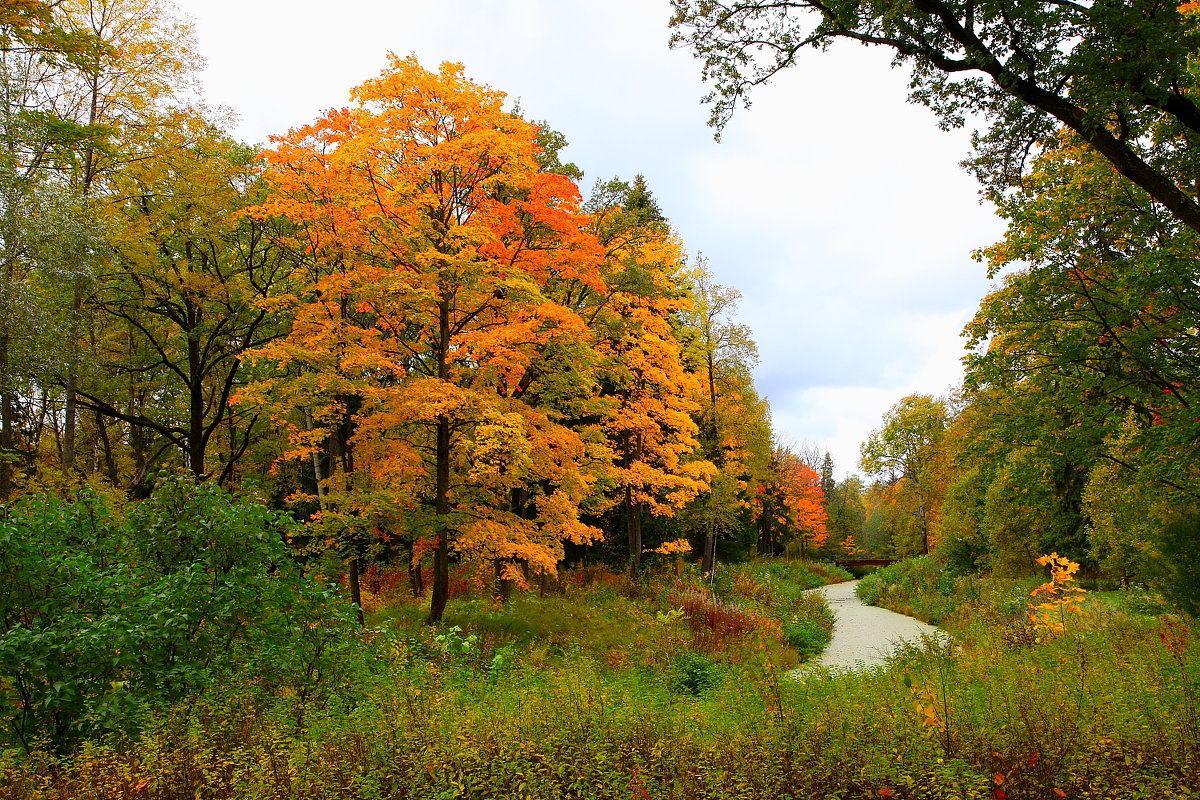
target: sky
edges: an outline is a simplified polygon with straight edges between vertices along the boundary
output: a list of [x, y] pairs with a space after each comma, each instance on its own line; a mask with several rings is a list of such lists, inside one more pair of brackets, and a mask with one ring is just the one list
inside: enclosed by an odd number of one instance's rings
[[235, 135], [253, 144], [315, 119], [325, 110], [346, 105], [350, 89], [382, 71], [389, 53], [415, 54], [429, 70], [446, 61], [461, 62], [472, 79], [508, 94], [527, 116], [562, 132], [570, 143], [563, 156], [584, 170], [584, 196], [596, 181], [642, 174], [692, 255], [704, 255], [717, 283], [742, 292], [738, 321], [752, 329], [760, 351], [755, 384], [770, 402], [775, 430], [783, 441], [831, 452], [838, 475], [858, 471], [859, 445], [898, 399], [916, 392], [944, 396], [961, 381], [962, 331], [989, 287], [984, 268], [970, 254], [998, 240], [1004, 228], [959, 162], [969, 154], [969, 131], [939, 131], [932, 112], [906, 102], [907, 73], [891, 68], [888, 52], [850, 44], [803, 55], [792, 68], [752, 96], [752, 107], [738, 111], [717, 143], [709, 126], [699, 63], [686, 51], [668, 49], [669, 0], [339, 0], [175, 0], [182, 16], [191, 18], [206, 66], [202, 77], [206, 100], [236, 113]]

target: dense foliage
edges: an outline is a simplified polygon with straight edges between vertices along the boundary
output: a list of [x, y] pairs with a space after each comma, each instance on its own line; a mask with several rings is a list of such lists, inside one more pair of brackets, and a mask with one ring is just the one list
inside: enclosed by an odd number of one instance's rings
[[339, 591], [303, 575], [285, 541], [297, 528], [291, 520], [251, 499], [232, 498], [214, 485], [173, 480], [158, 489], [151, 498], [128, 509], [118, 509], [102, 496], [87, 491], [71, 503], [49, 495], [31, 495], [9, 505], [0, 524], [0, 572], [7, 577], [0, 589], [0, 699], [5, 725], [0, 742], [16, 742], [27, 748], [42, 740], [64, 749], [83, 737], [134, 728], [146, 715], [185, 701], [193, 704], [217, 688], [242, 683], [270, 695], [284, 690], [311, 699], [337, 690], [345, 649], [354, 647], [353, 629]]
[[1194, 186], [1200, 125], [1196, 83], [1200, 6], [1190, 2], [959, 2], [952, 0], [883, 3], [674, 0], [673, 44], [691, 49], [713, 87], [714, 122], [719, 128], [753, 89], [795, 64], [798, 52], [846, 40], [890, 49], [911, 72], [912, 99], [934, 109], [944, 126], [978, 125], [969, 164], [1009, 227], [1003, 240], [977, 253], [999, 285], [985, 297], [967, 329], [966, 384], [950, 398], [915, 395], [900, 399], [864, 445], [862, 467], [876, 479], [859, 494], [864, 512], [859, 542], [871, 550], [909, 556], [940, 547], [964, 571], [1031, 574], [1040, 555], [1054, 550], [1079, 561], [1091, 578], [1156, 587], [1192, 614], [1200, 606], [1196, 525], [1200, 480], [1195, 468], [1200, 435], [1192, 395], [1199, 374], [1196, 248], [1200, 211]]
[[[1192, 409], [1199, 371], [1195, 182], [1197, 3], [1130, 2], [794, 2], [674, 0], [676, 41], [693, 46], [716, 85], [716, 119], [805, 48], [843, 37], [891, 47], [914, 66], [914, 94], [954, 125], [973, 112], [986, 121], [973, 165], [1010, 228], [979, 256], [999, 283], [968, 327], [967, 384], [953, 398], [902, 398], [861, 449], [870, 482], [836, 475], [830, 455], [778, 442], [751, 374], [759, 356], [750, 331], [735, 320], [739, 292], [714, 283], [702, 259], [691, 257], [643, 178], [600, 180], [585, 198], [560, 134], [506, 106], [504, 93], [472, 81], [462, 66], [395, 57], [340, 107], [276, 137], [263, 153], [236, 141], [189, 88], [200, 59], [168, 0], [0, 1], [0, 769], [0, 797], [326, 797], [917, 798], [1190, 797], [1200, 790], [1199, 654], [1191, 618], [1200, 612], [1200, 423]], [[866, 554], [922, 557], [879, 569], [858, 586], [861, 597], [946, 626], [954, 640], [906, 646], [881, 669], [838, 673], [801, 665], [828, 645], [836, 618], [815, 588], [850, 574], [806, 559]]]
[[163, 476], [184, 471], [232, 490], [246, 485], [305, 524], [291, 542], [306, 559], [339, 561], [353, 601], [361, 601], [360, 576], [374, 565], [405, 565], [412, 593], [428, 596], [431, 623], [445, 615], [451, 566], [468, 563], [502, 594], [553, 577], [563, 560], [583, 554], [639, 571], [648, 552], [693, 547], [707, 563], [780, 550], [793, 538], [823, 539], [825, 513], [819, 487], [794, 482], [795, 469], [776, 457], [768, 409], [750, 377], [757, 354], [749, 330], [735, 321], [738, 293], [714, 283], [701, 261], [691, 259], [642, 177], [599, 181], [586, 201], [576, 182], [583, 173], [560, 158], [564, 137], [506, 107], [504, 93], [471, 81], [460, 64], [428, 70], [412, 58], [393, 57], [385, 71], [352, 90], [350, 104], [280, 135], [262, 153], [236, 141], [190, 89], [199, 63], [190, 28], [165, 0], [27, 1], [0, 18], [0, 442], [0, 501], [94, 483], [143, 499]]
[[[951, 648], [910, 646], [883, 668], [858, 673], [781, 675], [796, 658], [779, 649], [780, 609], [792, 614], [801, 587], [823, 579], [809, 565], [759, 562], [727, 573], [715, 596], [689, 580], [663, 576], [642, 585], [600, 569], [567, 573], [564, 593], [543, 599], [529, 595], [504, 606], [479, 597], [451, 604], [452, 627], [431, 631], [420, 624], [422, 610], [399, 593], [373, 631], [372, 668], [348, 683], [351, 702], [307, 704], [299, 726], [294, 708], [243, 702], [237, 693], [205, 696], [188, 713], [155, 716], [139, 739], [91, 743], [67, 761], [41, 750], [28, 757], [0, 756], [0, 796], [15, 798], [142, 793], [163, 797], [460, 796], [734, 798], [862, 797], [985, 798], [1008, 797], [1184, 798], [1195, 792], [1200, 738], [1195, 712], [1200, 682], [1197, 642], [1187, 627], [1144, 593], [1092, 593], [1061, 634], [1037, 635], [1028, 618], [1030, 583], [974, 579], [943, 621], [958, 643]], [[918, 610], [945, 599], [940, 571], [927, 562], [887, 574], [888, 593]], [[717, 627], [745, 631], [738, 637], [713, 637]]]

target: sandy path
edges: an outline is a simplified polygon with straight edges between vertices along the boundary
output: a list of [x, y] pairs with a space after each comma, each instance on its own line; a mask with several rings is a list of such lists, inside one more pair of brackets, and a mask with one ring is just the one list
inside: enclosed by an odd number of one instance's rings
[[835, 626], [832, 640], [822, 655], [807, 664], [843, 670], [883, 664], [901, 641], [918, 641], [923, 635], [946, 636], [940, 629], [910, 617], [884, 609], [863, 604], [854, 593], [858, 580], [824, 586], [814, 590], [822, 592], [835, 616]]

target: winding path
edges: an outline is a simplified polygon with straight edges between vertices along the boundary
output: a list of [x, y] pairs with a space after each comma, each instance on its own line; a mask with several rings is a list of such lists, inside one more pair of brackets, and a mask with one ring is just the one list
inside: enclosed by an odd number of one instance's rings
[[816, 665], [838, 670], [849, 670], [885, 664], [888, 658], [902, 641], [918, 641], [924, 635], [942, 637], [947, 636], [941, 629], [907, 616], [862, 603], [854, 593], [858, 580], [824, 586], [813, 590], [823, 593], [835, 617], [835, 626], [832, 641], [823, 653], [800, 669]]

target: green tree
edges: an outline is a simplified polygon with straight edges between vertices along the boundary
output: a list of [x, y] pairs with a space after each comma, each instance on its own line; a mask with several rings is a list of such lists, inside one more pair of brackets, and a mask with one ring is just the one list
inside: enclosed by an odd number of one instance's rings
[[[1134, 512], [1135, 498], [1172, 497], [1175, 504], [1189, 505], [1200, 487], [1192, 470], [1200, 426], [1195, 422], [1193, 389], [1200, 377], [1196, 332], [1200, 319], [1200, 298], [1192, 275], [1196, 233], [1180, 226], [1074, 136], [1065, 133], [1037, 161], [1021, 188], [1000, 205], [1010, 224], [1004, 240], [983, 252], [993, 276], [1005, 272], [1003, 285], [988, 295], [966, 332], [970, 343], [966, 385], [976, 414], [975, 430], [992, 432], [989, 446], [963, 443], [971, 466], [985, 482], [1013, 469], [1024, 469], [1032, 487], [1050, 483], [1044, 492], [1025, 491], [1020, 507], [1036, 507], [1037, 529], [1053, 537], [1053, 548], [1079, 559], [1094, 555], [1123, 575], [1132, 568], [1113, 538], [1115, 519], [1140, 513], [1145, 521], [1164, 519], [1149, 505]], [[1124, 512], [1104, 502], [1091, 503], [1102, 519], [1089, 522], [1085, 486], [1092, 482], [1109, 488], [1091, 492], [1095, 499], [1124, 497]], [[1128, 528], [1133, 541], [1141, 538], [1140, 524]], [[1086, 539], [1099, 534], [1108, 538], [1106, 544]], [[1009, 461], [1020, 448], [1019, 467]], [[992, 465], [1007, 464], [1000, 473]]]
[[[192, 78], [200, 66], [191, 27], [178, 19], [170, 0], [60, 0], [52, 5], [54, 24], [85, 44], [49, 77], [45, 111], [60, 123], [83, 133], [67, 151], [70, 159], [62, 174], [78, 194], [100, 205], [112, 196], [106, 180], [126, 166], [154, 156], [138, 149], [155, 138], [146, 134], [158, 122], [171, 118], [166, 110], [186, 104]], [[84, 307], [92, 285], [85, 274], [77, 274], [64, 314], [68, 322], [67, 351], [56, 379], [64, 394], [59, 453], [63, 470], [74, 470], [78, 448], [80, 371], [91, 361], [85, 347], [95, 336], [95, 320]], [[97, 439], [108, 450], [103, 419], [97, 418]]]
[[936, 508], [937, 477], [934, 470], [937, 445], [943, 434], [949, 417], [945, 401], [920, 394], [904, 398], [885, 413], [882, 426], [873, 432], [861, 448], [863, 469], [870, 473], [884, 476], [886, 483], [909, 500], [918, 535], [919, 552], [929, 553], [930, 533]]
[[[683, 316], [687, 355], [703, 381], [704, 391], [699, 420], [702, 453], [726, 478], [722, 483], [739, 491], [754, 477], [764, 477], [771, 455], [769, 412], [754, 391], [751, 370], [758, 362], [758, 352], [749, 327], [734, 320], [741, 295], [737, 290], [714, 283], [704, 261], [700, 259], [689, 275], [690, 307]], [[703, 548], [702, 571], [708, 574], [715, 568], [720, 515], [711, 510], [702, 515], [707, 521]], [[734, 505], [734, 497], [713, 495], [701, 502], [723, 506]], [[742, 504], [750, 500], [743, 495]]]
[[821, 486], [827, 497], [831, 495], [836, 485], [834, 474], [834, 466], [831, 454], [827, 450], [822, 459], [820, 468]]
[[828, 520], [828, 547], [837, 551], [841, 554], [850, 554], [861, 546], [866, 516], [866, 509], [863, 496], [864, 490], [861, 479], [856, 475], [849, 475], [842, 480], [835, 482], [833, 486], [825, 495], [825, 503]]
[[[291, 267], [273, 242], [269, 225], [240, 213], [263, 195], [254, 150], [233, 141], [204, 119], [182, 110], [150, 126], [150, 141], [139, 143], [138, 149], [151, 155], [106, 178], [114, 198], [103, 207], [110, 234], [106, 269], [96, 277], [87, 305], [100, 313], [104, 326], [94, 338], [95, 368], [76, 372], [76, 392], [83, 407], [129, 428], [133, 454], [132, 474], [122, 476], [131, 486], [139, 486], [165, 447], [177, 450], [185, 467], [197, 478], [215, 477], [226, 483], [233, 477], [236, 462], [250, 445], [259, 409], [230, 409], [229, 399], [245, 382], [242, 355], [280, 335], [283, 326], [268, 305]], [[208, 455], [219, 435], [223, 447], [219, 469], [213, 471]], [[113, 483], [119, 480], [104, 426], [100, 428]]]
[[95, 252], [101, 247], [100, 228], [72, 185], [61, 179], [61, 170], [70, 165], [70, 151], [87, 137], [83, 129], [70, 125], [49, 112], [48, 97], [53, 96], [53, 81], [44, 62], [57, 56], [38, 49], [33, 52], [0, 50], [0, 499], [10, 496], [16, 467], [32, 468], [44, 431], [54, 425], [53, 404], [47, 382], [48, 366], [56, 361], [69, 334], [55, 301], [64, 283], [71, 284], [90, 274]]

